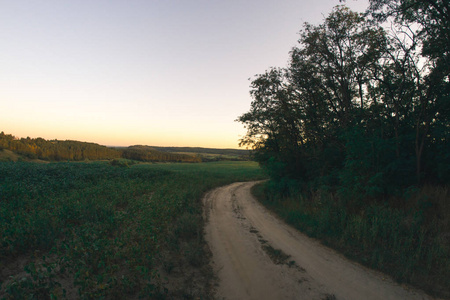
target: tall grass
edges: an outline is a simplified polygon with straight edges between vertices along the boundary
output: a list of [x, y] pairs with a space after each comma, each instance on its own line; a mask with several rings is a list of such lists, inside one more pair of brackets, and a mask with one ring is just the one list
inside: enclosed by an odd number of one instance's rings
[[445, 297], [450, 297], [450, 215], [449, 189], [440, 187], [425, 187], [420, 190], [413, 191], [403, 196], [404, 203], [399, 207], [392, 207], [389, 202], [383, 203], [372, 202], [356, 212], [346, 208], [345, 201], [329, 191], [319, 190], [306, 194], [301, 192], [295, 184], [291, 183], [288, 190], [280, 191], [277, 185], [270, 182], [254, 188], [254, 194], [267, 206], [276, 212], [289, 223], [311, 236], [321, 239], [325, 243], [338, 249], [350, 257], [358, 260], [364, 264], [390, 274], [400, 282], [408, 282], [433, 294]]
[[[125, 164], [91, 163], [58, 163], [44, 164], [22, 163], [0, 163], [0, 276], [0, 298], [15, 299], [30, 298], [78, 298], [87, 299], [140, 297], [149, 298], [179, 297], [183, 298], [208, 297], [208, 286], [197, 285], [189, 290], [181, 283], [184, 276], [202, 276], [202, 269], [206, 268], [207, 254], [204, 250], [201, 196], [209, 189], [232, 182], [259, 179], [264, 177], [256, 163], [246, 162], [222, 162], [206, 164], [140, 164], [129, 167]], [[15, 267], [16, 262], [25, 261], [23, 269]]]

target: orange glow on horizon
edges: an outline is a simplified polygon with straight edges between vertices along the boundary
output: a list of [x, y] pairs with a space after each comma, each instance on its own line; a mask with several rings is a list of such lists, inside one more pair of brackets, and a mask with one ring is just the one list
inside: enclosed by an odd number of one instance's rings
[[166, 146], [167, 147], [197, 147], [227, 149], [238, 149], [239, 140], [211, 133], [200, 133], [191, 135], [181, 132], [159, 132], [149, 133], [142, 131], [135, 131], [122, 129], [115, 127], [110, 130], [106, 130], [100, 131], [99, 129], [91, 130], [75, 130], [67, 126], [55, 127], [36, 126], [29, 127], [22, 124], [22, 126], [2, 126], [0, 130], [7, 134], [11, 134], [18, 138], [36, 138], [40, 137], [49, 140], [57, 139], [58, 140], [74, 140], [84, 142], [89, 142], [107, 146], [112, 146], [125, 147], [135, 145]]

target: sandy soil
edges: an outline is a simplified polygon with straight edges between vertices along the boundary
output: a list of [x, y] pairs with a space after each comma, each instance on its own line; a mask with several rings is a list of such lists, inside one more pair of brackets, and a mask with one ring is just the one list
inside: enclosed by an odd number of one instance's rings
[[[387, 276], [364, 267], [346, 258], [285, 224], [259, 204], [251, 195], [250, 189], [255, 183], [237, 183], [216, 189], [207, 194], [204, 199], [206, 220], [206, 238], [213, 255], [212, 263], [219, 280], [216, 295], [218, 299], [357, 299], [433, 299], [422, 292], [397, 284]], [[277, 261], [277, 257], [285, 258]]]

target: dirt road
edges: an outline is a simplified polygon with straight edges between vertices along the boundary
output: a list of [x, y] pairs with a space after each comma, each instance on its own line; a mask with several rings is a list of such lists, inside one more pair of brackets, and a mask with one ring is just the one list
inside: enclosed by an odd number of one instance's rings
[[213, 254], [213, 267], [219, 279], [216, 297], [220, 299], [358, 299], [432, 299], [421, 292], [412, 290], [394, 283], [389, 277], [348, 260], [343, 256], [298, 232], [285, 224], [264, 208], [251, 196], [250, 188], [256, 183], [237, 183], [216, 189], [207, 194], [204, 199], [206, 218], [207, 216], [206, 238]]

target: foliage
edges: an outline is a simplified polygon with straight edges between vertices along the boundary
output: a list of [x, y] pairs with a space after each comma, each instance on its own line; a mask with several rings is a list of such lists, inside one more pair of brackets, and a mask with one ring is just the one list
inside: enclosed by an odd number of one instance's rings
[[82, 161], [87, 159], [91, 160], [95, 160], [119, 158], [122, 154], [120, 152], [114, 149], [92, 143], [73, 141], [62, 141], [54, 140], [50, 141], [40, 138], [32, 139], [28, 137], [26, 138], [18, 139], [11, 135], [0, 132], [0, 147], [13, 151], [31, 159], [37, 159], [57, 161]]
[[151, 147], [147, 146], [131, 146], [123, 150], [122, 158], [125, 158], [134, 160], [145, 161], [160, 162], [158, 161], [177, 162], [201, 162], [201, 159], [197, 156], [182, 154], [173, 153], [158, 151]]
[[220, 161], [224, 160], [229, 161], [246, 161], [250, 160], [250, 150], [236, 149], [217, 149], [213, 148], [191, 147], [169, 147], [151, 146], [153, 149], [164, 152], [168, 152], [173, 153], [194, 155], [200, 157], [203, 162], [214, 161]]
[[125, 159], [112, 159], [114, 160], [110, 160], [109, 162], [111, 166], [122, 167], [128, 167], [137, 163], [136, 161]]
[[[445, 237], [450, 232], [448, 217], [441, 217], [442, 211], [448, 214], [450, 169], [449, 152], [450, 122], [449, 1], [435, 0], [370, 0], [371, 6], [366, 14], [354, 13], [344, 6], [337, 6], [320, 25], [305, 24], [300, 33], [298, 44], [290, 53], [290, 62], [286, 68], [272, 68], [252, 79], [250, 95], [254, 98], [249, 111], [238, 118], [248, 130], [240, 144], [253, 147], [256, 159], [271, 178], [266, 187], [266, 202], [295, 225], [313, 235], [324, 238], [335, 246], [353, 252], [370, 266], [391, 272], [397, 279], [411, 282], [438, 293], [448, 296], [449, 260], [450, 247]], [[390, 28], [385, 28], [387, 19], [391, 21]], [[431, 189], [443, 191], [438, 196]]]
[[[218, 161], [246, 161], [250, 160], [250, 154], [249, 150], [228, 149], [217, 149], [185, 147], [154, 147], [137, 145], [128, 147], [107, 147], [92, 143], [88, 143], [75, 141], [64, 141], [54, 140], [50, 141], [40, 138], [24, 138], [18, 139], [12, 135], [0, 132], [0, 161], [33, 160], [37, 159], [49, 161], [73, 161], [96, 160], [112, 160], [112, 164], [124, 163], [127, 159], [129, 164], [131, 160], [147, 162], [188, 162], [192, 163]], [[5, 153], [5, 150], [14, 152], [12, 153]]]
[[368, 11], [378, 20], [383, 21], [393, 18], [396, 23], [413, 23], [420, 28], [417, 30], [423, 42], [423, 54], [429, 56], [439, 59], [443, 67], [449, 69], [450, 41], [450, 3], [445, 0], [429, 0], [425, 1], [415, 0], [370, 0], [370, 7]]
[[300, 33], [299, 46], [292, 50], [290, 63], [287, 68], [270, 69], [253, 80], [251, 93], [253, 100], [250, 111], [237, 118], [247, 127], [247, 135], [241, 140], [241, 144], [251, 146], [256, 150], [255, 157], [269, 172], [276, 181], [282, 177], [294, 178], [303, 182], [318, 183], [328, 182], [335, 187], [350, 191], [346, 196], [384, 196], [397, 193], [411, 185], [426, 183], [446, 184], [450, 175], [448, 168], [439, 168], [440, 165], [449, 165], [448, 156], [442, 149], [448, 149], [450, 86], [448, 79], [450, 72], [438, 67], [434, 59], [421, 54], [423, 42], [411, 28], [400, 25], [390, 32], [383, 29], [380, 25], [340, 5], [334, 9], [321, 25], [306, 24]]
[[[112, 166], [106, 162], [88, 163], [60, 163], [38, 164], [23, 162], [0, 162], [0, 263], [1, 275], [0, 298], [24, 298], [32, 295], [36, 298], [79, 298], [84, 299], [144, 297], [149, 298], [194, 297], [208, 298], [208, 286], [190, 285], [189, 290], [182, 282], [189, 282], [188, 277], [207, 271], [207, 257], [203, 245], [202, 195], [214, 187], [232, 182], [264, 178], [255, 162], [239, 162], [200, 164], [138, 164], [123, 168]], [[24, 260], [25, 269], [13, 270], [20, 259]]]

